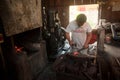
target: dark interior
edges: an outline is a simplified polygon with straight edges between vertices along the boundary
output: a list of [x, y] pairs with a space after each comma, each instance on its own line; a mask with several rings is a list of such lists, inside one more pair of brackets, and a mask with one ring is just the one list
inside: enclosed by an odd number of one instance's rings
[[[29, 0], [1, 0], [0, 3], [0, 80], [119, 80], [120, 78], [120, 22], [120, 11], [119, 0]], [[92, 43], [90, 43], [88, 48], [87, 55], [80, 54], [82, 50], [75, 51], [69, 44], [68, 40], [66, 38], [66, 28], [69, 23], [69, 6], [74, 5], [88, 5], [91, 4], [99, 4], [98, 11], [98, 23], [95, 29], [92, 29]], [[106, 20], [103, 23], [102, 20]]]

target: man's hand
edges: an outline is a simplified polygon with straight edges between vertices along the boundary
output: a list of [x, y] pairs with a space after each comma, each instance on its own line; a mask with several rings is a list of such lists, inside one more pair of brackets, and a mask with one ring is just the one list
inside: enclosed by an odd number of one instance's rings
[[73, 46], [74, 42], [73, 44], [73, 41], [69, 41], [70, 46]]
[[67, 31], [66, 34], [66, 38], [68, 41], [71, 47], [73, 45], [73, 41], [70, 39], [70, 35]]
[[92, 35], [92, 33], [90, 31], [88, 34], [87, 32], [87, 37], [85, 43], [83, 47], [86, 48], [90, 47], [89, 46], [89, 43], [91, 39]]
[[82, 47], [84, 48], [88, 48], [89, 46], [90, 45], [86, 44]]

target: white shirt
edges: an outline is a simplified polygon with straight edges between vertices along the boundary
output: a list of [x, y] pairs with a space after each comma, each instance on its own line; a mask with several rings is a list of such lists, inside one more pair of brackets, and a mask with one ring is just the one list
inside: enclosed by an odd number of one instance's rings
[[80, 27], [79, 28], [76, 22], [77, 21], [73, 21], [69, 23], [66, 29], [66, 32], [71, 32], [72, 33], [71, 36], [73, 43], [77, 45], [75, 46], [79, 49], [83, 48], [83, 46], [85, 42], [87, 37], [87, 33], [88, 33], [92, 31], [91, 25], [90, 27], [89, 23], [86, 22]]

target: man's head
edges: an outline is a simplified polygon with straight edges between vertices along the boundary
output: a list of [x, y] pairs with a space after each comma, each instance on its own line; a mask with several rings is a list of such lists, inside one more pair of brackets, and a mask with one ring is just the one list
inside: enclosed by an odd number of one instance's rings
[[85, 14], [80, 14], [76, 17], [76, 21], [79, 27], [81, 26], [86, 22], [87, 18]]

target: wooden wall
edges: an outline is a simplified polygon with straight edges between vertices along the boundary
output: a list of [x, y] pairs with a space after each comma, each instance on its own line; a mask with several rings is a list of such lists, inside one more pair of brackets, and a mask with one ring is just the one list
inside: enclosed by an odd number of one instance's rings
[[61, 22], [61, 24], [64, 28], [65, 27], [68, 25], [69, 21], [69, 7], [70, 5], [74, 5], [75, 4], [75, 5], [86, 4], [91, 4], [89, 3], [93, 4], [98, 2], [94, 0], [91, 0], [91, 2], [87, 0], [82, 0], [84, 1], [80, 0], [75, 0], [75, 3], [74, 1], [74, 0], [48, 0], [48, 3], [50, 4], [45, 4], [49, 6], [49, 10], [53, 10], [53, 9], [57, 11], [58, 11]]
[[[113, 8], [113, 5], [112, 4], [117, 1], [117, 3], [120, 3], [120, 0], [109, 0], [109, 1], [102, 5], [102, 18], [104, 18], [107, 19], [108, 21], [110, 21], [110, 22], [120, 22], [120, 10], [119, 11], [114, 11], [112, 9]], [[120, 6], [119, 6], [119, 9], [120, 9]], [[120, 4], [119, 5], [120, 5]]]
[[[114, 0], [75, 0], [75, 4], [77, 5], [88, 4], [92, 4], [99, 3], [101, 7], [102, 10], [101, 14], [101, 18], [107, 19], [107, 21], [114, 22], [120, 22], [120, 11], [112, 11], [112, 5], [111, 7], [110, 3], [116, 1]], [[57, 11], [58, 11], [60, 19], [61, 19], [61, 23], [63, 27], [66, 27], [69, 22], [69, 7], [70, 5], [74, 5], [74, 0], [47, 0], [46, 2], [48, 3], [46, 4], [48, 8], [48, 10], [53, 10], [53, 9]], [[120, 0], [117, 0], [119, 1], [120, 1]]]
[[19, 33], [24, 32], [28, 30], [33, 30], [31, 29], [37, 28], [41, 26], [42, 26], [42, 22], [41, 9], [41, 0], [1, 0], [0, 3], [0, 18], [2, 18], [3, 23], [6, 35], [9, 36], [14, 35]]
[[[5, 30], [7, 36], [9, 36], [23, 32], [35, 28], [42, 26], [41, 8], [41, 1], [42, 1], [42, 5], [46, 7], [47, 11], [53, 11], [51, 10], [58, 11], [62, 26], [65, 27], [68, 25], [69, 21], [69, 6], [74, 4], [77, 5], [90, 4], [94, 4], [99, 3], [102, 8], [101, 7], [102, 11], [101, 14], [101, 18], [107, 19], [107, 21], [114, 22], [120, 22], [120, 11], [112, 11], [112, 2], [120, 2], [120, 0], [27, 0], [22, 1], [18, 0], [9, 0], [11, 1], [5, 0], [1, 0], [0, 5], [0, 18], [2, 18]], [[100, 3], [101, 2], [103, 3]]]

